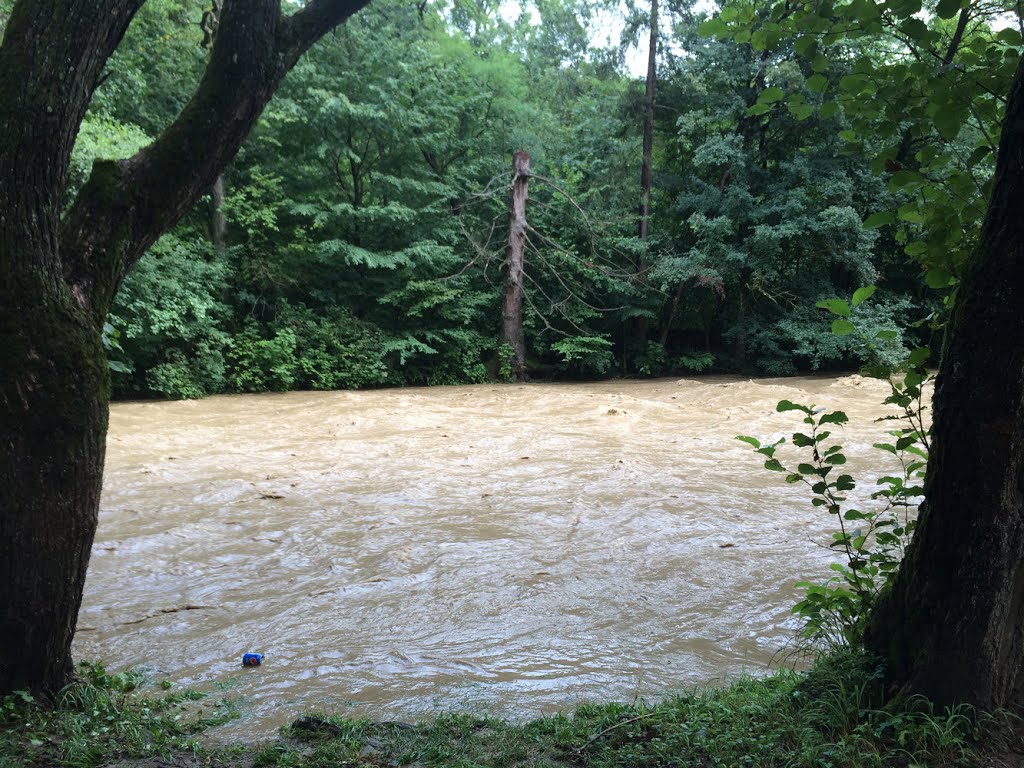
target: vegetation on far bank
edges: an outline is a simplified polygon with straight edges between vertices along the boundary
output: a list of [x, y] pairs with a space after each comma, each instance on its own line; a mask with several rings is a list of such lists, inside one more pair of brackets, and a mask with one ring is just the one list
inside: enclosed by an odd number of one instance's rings
[[0, 766], [197, 766], [425, 766], [562, 767], [661, 766], [944, 766], [1001, 765], [992, 755], [1013, 755], [1015, 718], [1005, 713], [979, 713], [967, 706], [939, 712], [921, 697], [886, 699], [879, 669], [866, 655], [845, 652], [822, 657], [809, 672], [778, 671], [764, 678], [742, 678], [723, 688], [698, 689], [654, 702], [585, 704], [573, 712], [516, 723], [487, 718], [484, 713], [444, 714], [416, 724], [335, 717], [327, 713], [299, 717], [274, 740], [223, 747], [203, 743], [201, 731], [240, 715], [227, 700], [213, 703], [195, 692], [173, 692], [169, 683], [135, 690], [143, 681], [135, 673], [109, 674], [97, 665], [81, 665], [82, 680], [66, 689], [51, 710], [18, 693], [0, 700]]

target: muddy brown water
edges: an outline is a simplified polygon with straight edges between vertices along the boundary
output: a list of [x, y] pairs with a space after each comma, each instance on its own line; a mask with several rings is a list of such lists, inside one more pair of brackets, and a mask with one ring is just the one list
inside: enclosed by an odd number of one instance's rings
[[[845, 409], [852, 421], [842, 432], [854, 474], [871, 480], [857, 490], [865, 498], [875, 477], [893, 469], [871, 444], [881, 439], [885, 383], [854, 377], [757, 380], [717, 378], [585, 384], [491, 385], [374, 391], [214, 397], [199, 401], [114, 404], [102, 509], [75, 646], [76, 656], [104, 660], [113, 670], [142, 665], [154, 675], [240, 700], [245, 718], [228, 729], [264, 736], [305, 710], [327, 710], [382, 719], [411, 719], [433, 710], [470, 710], [519, 719], [596, 700], [630, 700], [764, 672], [793, 636], [794, 581], [823, 578], [831, 554], [824, 548], [833, 523], [812, 508], [799, 488], [760, 468], [756, 455], [734, 435], [782, 436], [798, 426], [797, 414], [774, 411], [780, 398]], [[242, 670], [239, 658], [248, 650], [267, 654], [263, 667]]]

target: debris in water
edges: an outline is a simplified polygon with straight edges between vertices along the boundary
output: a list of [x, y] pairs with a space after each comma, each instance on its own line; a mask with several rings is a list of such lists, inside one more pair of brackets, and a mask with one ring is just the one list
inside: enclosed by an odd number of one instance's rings
[[242, 658], [242, 665], [247, 667], [260, 666], [262, 663], [264, 655], [259, 653], [245, 653]]
[[148, 619], [167, 614], [175, 613], [183, 611], [202, 610], [210, 610], [215, 607], [212, 606], [186, 604], [184, 605], [158, 609], [156, 613], [149, 614], [137, 619], [125, 622], [122, 622], [122, 626], [126, 626], [138, 624]]

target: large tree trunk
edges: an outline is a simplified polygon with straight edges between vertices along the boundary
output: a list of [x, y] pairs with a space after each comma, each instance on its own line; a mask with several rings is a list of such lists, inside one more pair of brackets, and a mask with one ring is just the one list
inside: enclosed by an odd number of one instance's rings
[[877, 606], [868, 627], [866, 644], [886, 660], [889, 680], [944, 705], [965, 702], [985, 708], [1024, 705], [1024, 483], [1024, 179], [1024, 65], [1022, 61], [1010, 95], [999, 150], [992, 197], [974, 261], [960, 288], [934, 396], [934, 436], [919, 527], [893, 586]]
[[176, 121], [155, 143], [127, 160], [99, 162], [66, 217], [60, 219], [70, 155], [80, 124], [103, 68], [143, 0], [19, 0], [10, 16], [0, 52], [0, 296], [0, 694], [23, 688], [45, 696], [62, 688], [72, 672], [71, 646], [98, 514], [108, 413], [109, 375], [101, 338], [102, 323], [121, 279], [144, 251], [201, 197], [236, 151], [286, 72], [316, 39], [364, 4], [367, 0], [309, 0], [299, 12], [283, 17], [277, 0], [227, 0], [210, 64], [195, 96]]
[[504, 282], [502, 324], [500, 344], [508, 358], [501, 363], [508, 364], [512, 378], [521, 382], [527, 378], [525, 362], [526, 350], [523, 323], [523, 282], [525, 266], [525, 244], [527, 228], [526, 208], [530, 173], [530, 155], [521, 149], [513, 154], [513, 177], [509, 213], [509, 241], [504, 269]]
[[60, 689], [72, 671], [70, 649], [97, 519], [107, 423], [108, 376], [98, 317], [77, 302], [62, 277], [57, 218], [75, 135], [102, 67], [122, 36], [139, 2], [65, 2], [47, 26], [44, 4], [19, 3], [9, 21], [0, 55], [0, 178], [0, 476], [0, 687], [0, 693], [23, 688], [46, 694]]

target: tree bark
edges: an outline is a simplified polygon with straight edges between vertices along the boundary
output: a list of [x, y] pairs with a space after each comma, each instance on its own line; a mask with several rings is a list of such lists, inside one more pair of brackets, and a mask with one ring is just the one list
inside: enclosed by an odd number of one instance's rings
[[70, 651], [98, 514], [108, 414], [109, 374], [101, 339], [103, 321], [122, 278], [150, 244], [177, 222], [210, 186], [236, 151], [286, 72], [317, 38], [365, 4], [367, 0], [311, 0], [291, 16], [282, 16], [278, 0], [227, 0], [207, 71], [193, 99], [164, 135], [130, 159], [99, 162], [63, 221], [60, 217], [71, 150], [101, 72], [143, 0], [21, 0], [14, 6], [0, 49], [0, 233], [0, 510], [0, 694], [24, 688], [45, 697], [62, 688], [73, 671]]
[[923, 507], [918, 529], [890, 591], [884, 594], [869, 622], [865, 644], [886, 660], [889, 682], [926, 695], [941, 706], [964, 702], [984, 708], [1020, 707], [1024, 702], [1024, 435], [1024, 251], [1024, 61], [1018, 69], [1007, 106], [991, 200], [974, 260], [962, 283], [936, 385], [932, 450], [929, 459]]
[[224, 177], [221, 173], [215, 180], [210, 190], [210, 230], [211, 240], [217, 252], [223, 252], [226, 246], [226, 237], [227, 229], [226, 220], [223, 210], [223, 205], [225, 197], [225, 186]]
[[[648, 66], [646, 76], [644, 121], [643, 121], [640, 218], [639, 237], [645, 250], [649, 232], [651, 176], [653, 149], [653, 128], [654, 106], [657, 71], [656, 67], [658, 38], [658, 0], [651, 0]], [[642, 260], [639, 266], [641, 272], [644, 265]], [[640, 256], [643, 261], [645, 253]]]
[[507, 354], [508, 358], [500, 362], [509, 364], [511, 377], [520, 382], [527, 378], [525, 362], [526, 353], [522, 306], [523, 301], [524, 256], [527, 227], [526, 207], [530, 174], [530, 155], [521, 149], [513, 154], [513, 176], [509, 214], [510, 230], [506, 261], [504, 265], [504, 285], [501, 340], [502, 355]]
[[[636, 268], [637, 274], [641, 280], [647, 269], [647, 245], [649, 230], [653, 145], [654, 108], [657, 73], [658, 22], [659, 0], [651, 0], [651, 6], [649, 24], [649, 51], [645, 90], [645, 106], [642, 135], [641, 201], [640, 206], [639, 238], [641, 242], [641, 250], [637, 260]], [[648, 333], [647, 317], [639, 316], [632, 319], [629, 329], [629, 344], [638, 352], [642, 354], [646, 345]]]

